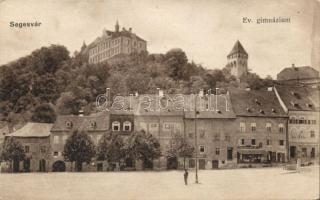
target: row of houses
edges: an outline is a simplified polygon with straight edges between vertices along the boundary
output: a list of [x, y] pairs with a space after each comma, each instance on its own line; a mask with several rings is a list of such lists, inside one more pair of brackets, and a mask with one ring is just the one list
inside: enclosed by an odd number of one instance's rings
[[[65, 161], [62, 154], [66, 140], [74, 130], [82, 130], [89, 134], [96, 146], [103, 135], [110, 130], [126, 138], [134, 131], [144, 131], [151, 134], [159, 140], [162, 156], [150, 163], [144, 163], [130, 159], [122, 161], [126, 169], [135, 169], [150, 168], [155, 170], [180, 169], [184, 166], [184, 158], [169, 157], [166, 153], [173, 135], [180, 134], [191, 144], [195, 146], [194, 156], [186, 159], [186, 168], [193, 169], [197, 165], [199, 169], [234, 168], [238, 167], [278, 165], [299, 158], [307, 162], [318, 162], [319, 152], [319, 90], [305, 87], [287, 87], [278, 86], [262, 90], [251, 90], [229, 89], [227, 93], [218, 95], [206, 94], [202, 91], [196, 95], [167, 95], [160, 92], [156, 95], [138, 95], [120, 98], [116, 106], [89, 116], [77, 116], [63, 115], [58, 117], [54, 124], [36, 123], [29, 123], [20, 129], [4, 137], [15, 137], [23, 144], [27, 157], [24, 161], [13, 163], [13, 171], [68, 171], [72, 170], [71, 164]], [[93, 160], [92, 163], [83, 164], [83, 171], [104, 171], [116, 168], [109, 163]]]

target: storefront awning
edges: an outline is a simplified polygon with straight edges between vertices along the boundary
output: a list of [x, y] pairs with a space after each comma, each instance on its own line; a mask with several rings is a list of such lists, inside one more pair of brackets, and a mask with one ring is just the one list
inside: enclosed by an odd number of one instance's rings
[[238, 153], [243, 154], [266, 154], [267, 152], [263, 149], [238, 149]]

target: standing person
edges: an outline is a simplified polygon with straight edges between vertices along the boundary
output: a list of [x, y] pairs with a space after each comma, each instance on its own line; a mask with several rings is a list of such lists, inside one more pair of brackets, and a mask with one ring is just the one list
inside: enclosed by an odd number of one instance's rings
[[186, 186], [188, 183], [188, 172], [186, 168], [184, 174], [184, 180]]

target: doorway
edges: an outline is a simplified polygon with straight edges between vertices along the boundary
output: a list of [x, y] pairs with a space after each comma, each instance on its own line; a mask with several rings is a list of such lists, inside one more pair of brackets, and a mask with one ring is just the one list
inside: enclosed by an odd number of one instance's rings
[[296, 156], [296, 146], [290, 146], [290, 158], [295, 158]]
[[39, 161], [39, 171], [41, 172], [45, 172], [46, 170], [46, 160], [42, 159], [40, 160]]
[[205, 159], [199, 159], [199, 169], [205, 169]]
[[212, 169], [218, 169], [219, 167], [219, 161], [217, 160], [212, 160]]
[[167, 160], [167, 168], [168, 170], [173, 169], [178, 169], [178, 161], [177, 157], [168, 157]]

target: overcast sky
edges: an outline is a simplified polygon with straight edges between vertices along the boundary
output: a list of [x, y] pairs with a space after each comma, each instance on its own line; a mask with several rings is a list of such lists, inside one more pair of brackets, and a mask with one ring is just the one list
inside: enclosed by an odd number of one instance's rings
[[[312, 0], [230, 0], [226, 1], [216, 0], [120, 0], [93, 0], [89, 1], [69, 0], [26, 0], [22, 1], [14, 0], [2, 0], [0, 4], [0, 64], [4, 64], [27, 54], [38, 48], [52, 44], [58, 44], [65, 45], [71, 53], [80, 48], [84, 39], [88, 44], [101, 35], [104, 28], [113, 30], [115, 22], [118, 18], [121, 27], [133, 27], [133, 32], [148, 41], [148, 52], [153, 53], [164, 53], [172, 48], [179, 47], [186, 52], [189, 59], [201, 64], [207, 68], [223, 68], [228, 60], [225, 58], [238, 38], [249, 54], [249, 68], [264, 78], [268, 73], [274, 77], [282, 68], [290, 66], [294, 62], [297, 66], [310, 65], [311, 43], [313, 4]], [[290, 17], [292, 23], [270, 24], [243, 24], [243, 17], [255, 18]], [[11, 21], [18, 22], [32, 22], [37, 21], [43, 24], [37, 28], [13, 28], [8, 26]]]

